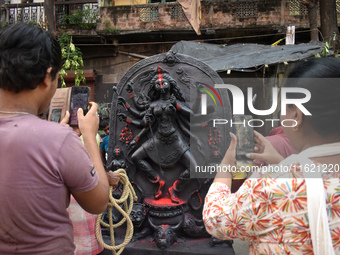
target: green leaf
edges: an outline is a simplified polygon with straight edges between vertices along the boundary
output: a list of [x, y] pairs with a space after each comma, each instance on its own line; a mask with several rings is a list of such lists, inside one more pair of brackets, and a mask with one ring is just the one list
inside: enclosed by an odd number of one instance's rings
[[67, 75], [67, 71], [66, 73], [65, 69], [61, 69], [59, 73], [60, 76], [64, 76]]
[[70, 67], [70, 63], [71, 64], [69, 60], [70, 59], [67, 59], [64, 64], [64, 68], [67, 69], [71, 68]]
[[72, 43], [70, 43], [70, 48], [73, 53], [76, 49], [75, 50], [75, 45]]
[[61, 85], [62, 88], [65, 88], [66, 86], [66, 84], [64, 80], [62, 80]]

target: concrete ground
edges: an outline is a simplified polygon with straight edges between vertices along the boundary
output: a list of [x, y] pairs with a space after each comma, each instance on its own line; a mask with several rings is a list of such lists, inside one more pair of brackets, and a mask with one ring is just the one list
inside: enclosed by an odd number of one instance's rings
[[236, 240], [234, 240], [233, 248], [235, 253], [235, 255], [248, 255], [249, 253], [249, 243], [244, 241]]

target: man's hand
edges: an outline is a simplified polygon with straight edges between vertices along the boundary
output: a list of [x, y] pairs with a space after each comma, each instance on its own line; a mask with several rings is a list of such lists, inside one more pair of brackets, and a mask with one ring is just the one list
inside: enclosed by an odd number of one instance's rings
[[118, 184], [120, 180], [120, 174], [112, 171], [108, 171], [110, 172], [107, 172], [107, 176], [109, 181], [109, 184], [113, 186], [118, 186]]
[[87, 136], [91, 136], [95, 137], [98, 131], [99, 125], [99, 117], [97, 112], [98, 106], [95, 102], [90, 102], [91, 107], [87, 114], [84, 117], [84, 113], [82, 108], [79, 108], [77, 112], [78, 122], [78, 124], [80, 131], [84, 138]]
[[68, 122], [69, 123], [70, 114], [69, 111], [66, 111], [66, 113], [64, 117], [60, 122], [60, 124], [64, 125], [65, 126], [69, 126]]
[[[65, 126], [69, 127], [69, 123], [68, 125], [69, 121], [70, 115], [69, 111], [66, 111], [66, 113], [64, 117], [60, 122], [60, 124], [64, 125]], [[79, 136], [80, 138], [81, 134], [80, 130], [78, 126], [72, 126], [72, 129], [76, 132], [77, 136]]]

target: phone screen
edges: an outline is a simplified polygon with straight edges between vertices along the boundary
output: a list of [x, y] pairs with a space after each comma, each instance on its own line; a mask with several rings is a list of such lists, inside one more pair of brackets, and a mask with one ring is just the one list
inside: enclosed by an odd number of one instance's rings
[[84, 112], [84, 116], [86, 114], [88, 110], [89, 100], [89, 87], [85, 86], [74, 86], [76, 87], [72, 87], [71, 91], [70, 104], [70, 118], [69, 125], [73, 126], [77, 126], [78, 124], [77, 112], [79, 108], [82, 108]]

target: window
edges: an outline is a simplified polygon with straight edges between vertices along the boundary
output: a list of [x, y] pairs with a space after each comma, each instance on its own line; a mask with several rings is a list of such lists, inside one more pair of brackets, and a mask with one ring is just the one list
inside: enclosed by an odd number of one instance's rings
[[308, 11], [307, 6], [301, 3], [301, 0], [289, 0], [289, 15], [308, 15]]
[[172, 6], [171, 7], [171, 20], [182, 20], [186, 19], [186, 16], [180, 4], [176, 3], [178, 4], [176, 4]]
[[157, 21], [159, 20], [159, 15], [158, 6], [151, 6], [149, 7], [142, 7], [138, 8], [139, 16], [140, 17], [140, 21], [144, 22]]
[[246, 1], [244, 2], [237, 2], [236, 5], [236, 14], [237, 18], [257, 18], [257, 1]]

